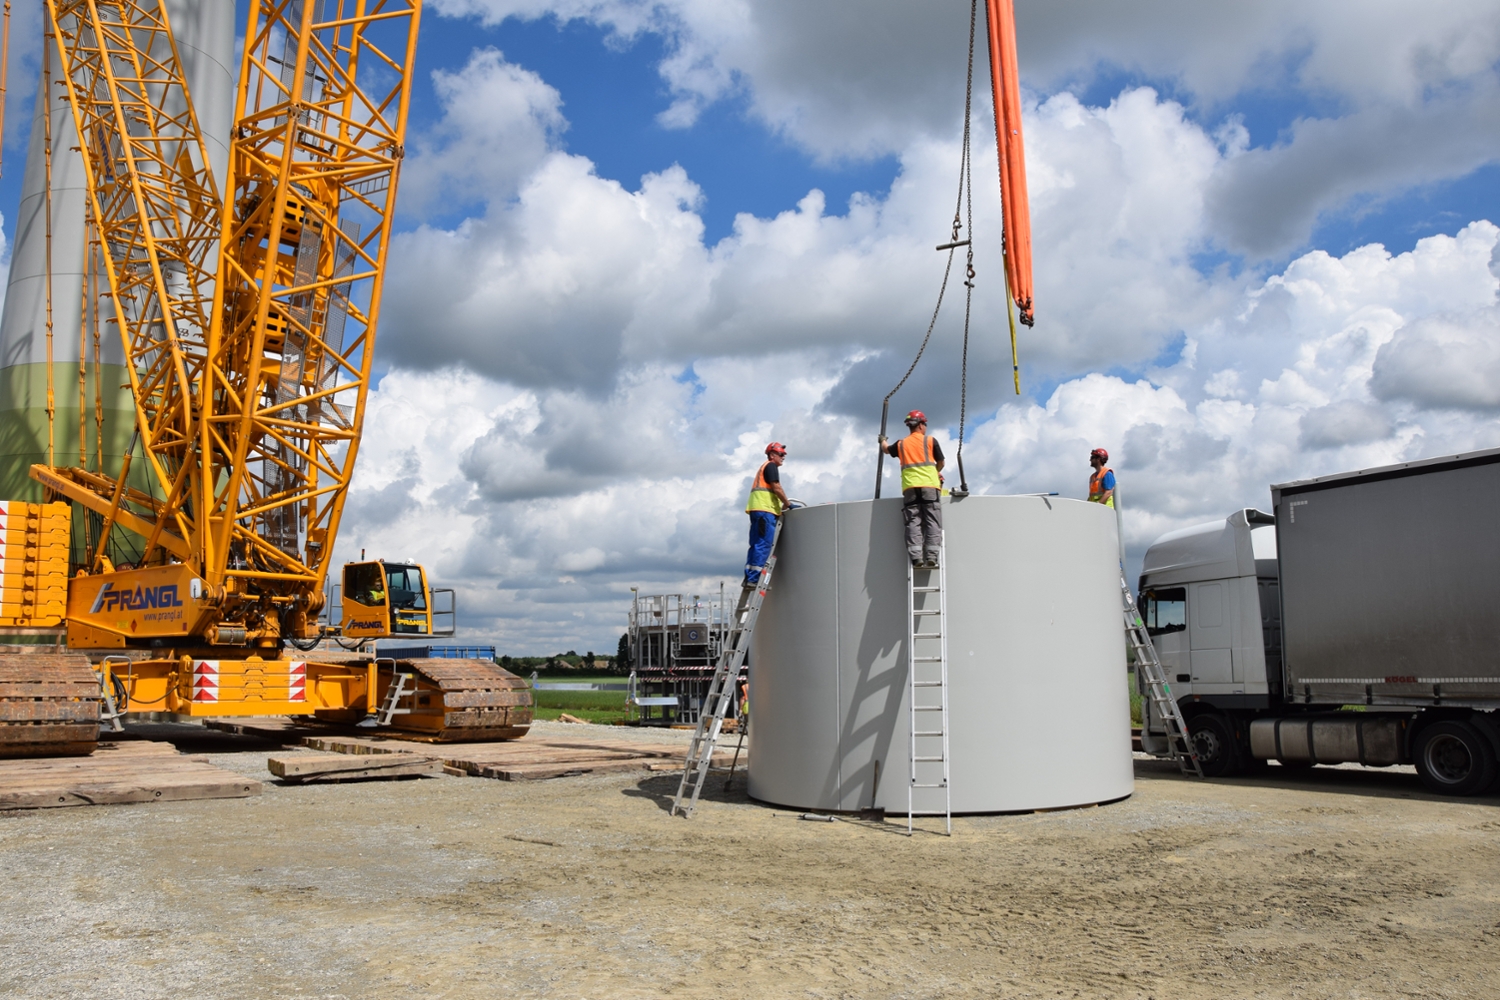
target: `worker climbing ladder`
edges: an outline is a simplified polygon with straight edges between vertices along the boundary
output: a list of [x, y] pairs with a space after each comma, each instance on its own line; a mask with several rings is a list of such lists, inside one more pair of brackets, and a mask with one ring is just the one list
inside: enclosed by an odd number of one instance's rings
[[733, 701], [736, 681], [745, 662], [752, 636], [765, 596], [770, 588], [776, 560], [776, 550], [784, 520], [778, 516], [765, 566], [760, 567], [757, 585], [743, 589], [729, 635], [726, 639], [700, 711], [698, 725], [688, 751], [684, 770], [671, 812], [691, 817], [705, 782], [727, 712]]
[[1203, 774], [1196, 749], [1169, 685], [1164, 668], [1156, 653], [1153, 643], [1138, 610], [1133, 594], [1123, 576], [1121, 580], [1126, 635], [1135, 656], [1136, 671], [1143, 678], [1146, 697], [1146, 710], [1142, 722], [1143, 735], [1149, 730], [1152, 716], [1160, 719], [1166, 732], [1168, 752], [1184, 774], [1193, 773], [1202, 778]]
[[937, 789], [941, 791], [946, 830], [951, 836], [951, 803], [949, 757], [949, 719], [947, 653], [947, 623], [945, 589], [946, 554], [942, 551], [936, 568], [923, 568], [913, 565], [908, 568], [908, 639], [907, 643], [909, 694], [910, 762], [908, 796], [908, 835], [912, 833], [918, 789]]

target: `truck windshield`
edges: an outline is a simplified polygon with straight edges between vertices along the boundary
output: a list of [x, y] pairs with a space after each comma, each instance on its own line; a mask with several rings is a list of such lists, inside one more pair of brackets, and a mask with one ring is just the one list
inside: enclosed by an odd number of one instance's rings
[[1143, 611], [1148, 633], [1153, 636], [1162, 634], [1182, 631], [1186, 629], [1186, 593], [1185, 588], [1148, 589], [1143, 596]]

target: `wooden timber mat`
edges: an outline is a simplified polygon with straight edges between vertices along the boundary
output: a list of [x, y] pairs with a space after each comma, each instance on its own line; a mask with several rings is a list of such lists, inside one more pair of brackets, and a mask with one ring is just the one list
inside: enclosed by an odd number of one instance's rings
[[322, 753], [299, 753], [289, 756], [268, 758], [267, 767], [272, 774], [290, 783], [314, 783], [362, 780], [377, 780], [434, 775], [442, 772], [444, 767], [441, 761], [415, 753], [367, 754], [356, 756], [344, 753], [326, 752]]
[[[304, 744], [312, 749], [353, 755], [400, 754], [439, 760], [448, 773], [515, 781], [632, 770], [680, 770], [687, 749], [685, 744], [650, 744], [622, 741], [542, 737], [532, 734], [520, 740], [468, 744], [416, 745], [374, 737], [321, 736], [304, 738]], [[733, 750], [714, 754], [714, 767], [729, 767]]]
[[[253, 736], [287, 745], [298, 745], [306, 738], [334, 735], [361, 736], [368, 734], [371, 730], [351, 724], [326, 722], [310, 717], [210, 717], [203, 720], [208, 728], [236, 734]], [[381, 732], [380, 739], [424, 744], [447, 745], [454, 742], [425, 733], [388, 729]], [[524, 734], [525, 730], [522, 726], [518, 731]]]
[[170, 743], [141, 740], [101, 741], [92, 756], [0, 760], [0, 810], [7, 810], [257, 796], [263, 790], [260, 781], [213, 766], [205, 758], [179, 754]]
[[339, 725], [321, 722], [308, 717], [262, 716], [245, 717], [212, 717], [203, 719], [207, 728], [240, 735], [253, 736], [284, 745], [299, 745], [306, 737], [336, 734], [356, 734], [361, 731], [352, 725]]

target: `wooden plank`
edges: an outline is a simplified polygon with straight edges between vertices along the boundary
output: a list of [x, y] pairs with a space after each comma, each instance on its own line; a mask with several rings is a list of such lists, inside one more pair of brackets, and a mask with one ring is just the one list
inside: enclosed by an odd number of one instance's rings
[[172, 756], [178, 754], [174, 746], [169, 742], [140, 739], [111, 739], [107, 737], [100, 740], [99, 751], [101, 757], [105, 755], [116, 757], [151, 755], [161, 755]]
[[[414, 745], [386, 733], [376, 736], [313, 735], [304, 739], [304, 746], [325, 752], [367, 758], [372, 755], [426, 756], [436, 758], [448, 772], [508, 780], [535, 780], [573, 775], [647, 769], [680, 769], [688, 747], [684, 744], [642, 744], [625, 741], [566, 740], [529, 737], [525, 739], [476, 743]], [[724, 750], [714, 755], [713, 766], [727, 768], [732, 760], [732, 752]]]
[[311, 749], [344, 754], [364, 755], [379, 754], [404, 754], [425, 756], [428, 752], [410, 744], [398, 743], [376, 737], [326, 736], [310, 736], [303, 739], [303, 744]]
[[[477, 776], [509, 781], [538, 780], [587, 774], [653, 769], [648, 759], [635, 758], [592, 761], [524, 764], [500, 764], [487, 766], [471, 773]], [[713, 766], [727, 769], [730, 763], [730, 757], [719, 758], [715, 756]], [[682, 769], [679, 764], [675, 769]]]
[[[448, 729], [441, 735], [408, 730], [404, 731], [390, 731], [383, 734], [391, 739], [431, 744], [440, 744], [470, 742], [491, 742], [499, 740], [517, 740], [526, 736], [529, 728], [529, 710], [525, 710], [528, 717], [523, 723], [509, 726], [489, 726], [482, 728], [457, 727]], [[516, 717], [512, 716], [510, 721], [515, 723]]]
[[310, 717], [273, 717], [248, 716], [244, 717], [211, 717], [204, 720], [205, 727], [220, 731], [257, 737], [290, 745], [299, 743], [309, 736], [353, 731], [353, 727], [321, 722]]
[[268, 768], [272, 774], [289, 781], [302, 782], [315, 782], [380, 779], [438, 774], [444, 769], [441, 761], [416, 754], [371, 754], [355, 755], [333, 752], [313, 754], [302, 754], [281, 758], [268, 758]]
[[145, 741], [123, 741], [101, 744], [98, 754], [85, 758], [0, 761], [0, 810], [50, 808], [97, 804], [114, 804], [252, 796], [261, 793], [262, 783], [208, 764], [203, 758], [180, 755], [168, 744]]
[[101, 744], [93, 755], [84, 759], [73, 757], [53, 757], [0, 761], [0, 784], [42, 780], [55, 780], [60, 776], [79, 774], [133, 773], [142, 767], [142, 758], [148, 759], [146, 766], [151, 766], [150, 759], [189, 760], [203, 762], [207, 758], [183, 756], [170, 744], [151, 741], [134, 741], [116, 744]]

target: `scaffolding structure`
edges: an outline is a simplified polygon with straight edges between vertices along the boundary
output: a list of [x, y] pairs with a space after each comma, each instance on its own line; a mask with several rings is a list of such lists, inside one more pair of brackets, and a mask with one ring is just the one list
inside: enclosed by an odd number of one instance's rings
[[[722, 583], [717, 598], [676, 594], [643, 595], [635, 592], [629, 612], [628, 636], [631, 662], [636, 678], [636, 705], [643, 725], [696, 725], [719, 658], [730, 631], [732, 617]], [[738, 702], [736, 698], [734, 716], [738, 718]], [[668, 697], [676, 701], [663, 704]]]

